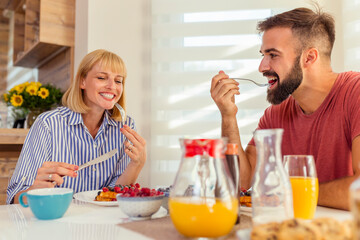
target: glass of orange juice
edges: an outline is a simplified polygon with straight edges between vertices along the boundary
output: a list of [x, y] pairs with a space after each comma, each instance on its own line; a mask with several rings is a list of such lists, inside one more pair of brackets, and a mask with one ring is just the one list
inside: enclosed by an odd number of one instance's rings
[[290, 182], [292, 187], [293, 197], [294, 217], [297, 218], [308, 219], [312, 219], [315, 213], [318, 199], [318, 182], [315, 164], [314, 159], [312, 155], [284, 155], [284, 167], [289, 176]]

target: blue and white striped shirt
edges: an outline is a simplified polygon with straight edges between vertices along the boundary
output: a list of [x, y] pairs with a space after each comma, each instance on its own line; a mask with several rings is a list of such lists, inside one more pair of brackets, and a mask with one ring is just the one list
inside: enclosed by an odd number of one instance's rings
[[[57, 109], [43, 113], [36, 120], [30, 130], [26, 138], [13, 175], [7, 189], [7, 203], [9, 204], [18, 192], [28, 189], [33, 183], [37, 174], [37, 171], [45, 161], [64, 162], [77, 165], [81, 165], [117, 147], [118, 151], [112, 158], [79, 171], [77, 178], [65, 177], [64, 182], [60, 187], [72, 188], [74, 193], [83, 191], [98, 190], [105, 186], [114, 186], [116, 181], [125, 169], [130, 161], [129, 157], [124, 151], [124, 142], [126, 138], [120, 131], [122, 123], [111, 119], [109, 113], [105, 111], [103, 121], [94, 140], [84, 123], [81, 114], [74, 112], [66, 107], [59, 107]], [[128, 116], [124, 124], [135, 130], [135, 124], [133, 119]], [[25, 181], [21, 181], [25, 175], [26, 177]]]

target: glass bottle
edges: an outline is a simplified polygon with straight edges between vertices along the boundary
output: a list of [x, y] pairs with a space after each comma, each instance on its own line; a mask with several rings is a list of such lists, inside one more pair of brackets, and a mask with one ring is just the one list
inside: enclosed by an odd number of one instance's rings
[[169, 205], [170, 216], [175, 227], [180, 233], [187, 237], [196, 238], [216, 238], [228, 234], [234, 226], [237, 217], [238, 209], [238, 202], [234, 185], [227, 167], [224, 163], [225, 153], [226, 139], [180, 139], [181, 146], [183, 151], [182, 158], [173, 186], [170, 192]]
[[292, 191], [288, 176], [285, 172], [282, 162], [281, 145], [283, 129], [268, 129], [264, 130], [256, 130], [254, 137], [256, 146], [257, 158], [256, 170], [255, 171], [252, 188], [252, 200], [253, 216], [252, 220], [254, 225], [259, 224], [276, 221], [284, 221], [282, 220], [293, 218], [293, 208]]
[[[240, 205], [240, 191], [241, 193], [240, 186], [240, 176], [238, 148], [238, 145], [234, 143], [228, 143], [227, 146], [225, 154], [227, 166], [229, 170], [232, 181], [235, 187], [235, 190], [237, 198], [239, 202], [239, 207]], [[240, 213], [238, 213], [238, 217], [237, 218], [236, 223], [237, 225], [240, 221]]]

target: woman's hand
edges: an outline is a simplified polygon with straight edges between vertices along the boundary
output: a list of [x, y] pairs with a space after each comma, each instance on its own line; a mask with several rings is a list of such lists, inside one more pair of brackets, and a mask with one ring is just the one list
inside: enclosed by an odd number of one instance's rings
[[123, 125], [125, 126], [119, 130], [126, 136], [129, 141], [124, 142], [125, 148], [125, 153], [129, 156], [132, 161], [131, 162], [141, 167], [145, 164], [146, 158], [146, 142], [137, 132], [126, 125]]
[[40, 188], [51, 188], [55, 186], [56, 185], [61, 185], [64, 181], [62, 177], [67, 176], [72, 177], [76, 177], [78, 172], [74, 172], [78, 169], [78, 166], [76, 165], [60, 162], [44, 162], [42, 166], [37, 170], [37, 174], [35, 180], [33, 184], [28, 190]]

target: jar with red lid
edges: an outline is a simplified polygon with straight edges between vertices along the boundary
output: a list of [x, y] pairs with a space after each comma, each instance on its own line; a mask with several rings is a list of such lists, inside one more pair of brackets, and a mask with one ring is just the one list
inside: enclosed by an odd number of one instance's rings
[[169, 205], [169, 210], [170, 216], [175, 227], [180, 233], [187, 237], [194, 238], [217, 238], [228, 234], [231, 230], [236, 222], [238, 210], [238, 200], [236, 196], [236, 191], [228, 169], [225, 163], [225, 153], [227, 141], [224, 137], [220, 139], [180, 139], [181, 148], [183, 153], [180, 165], [172, 188], [170, 192]]

